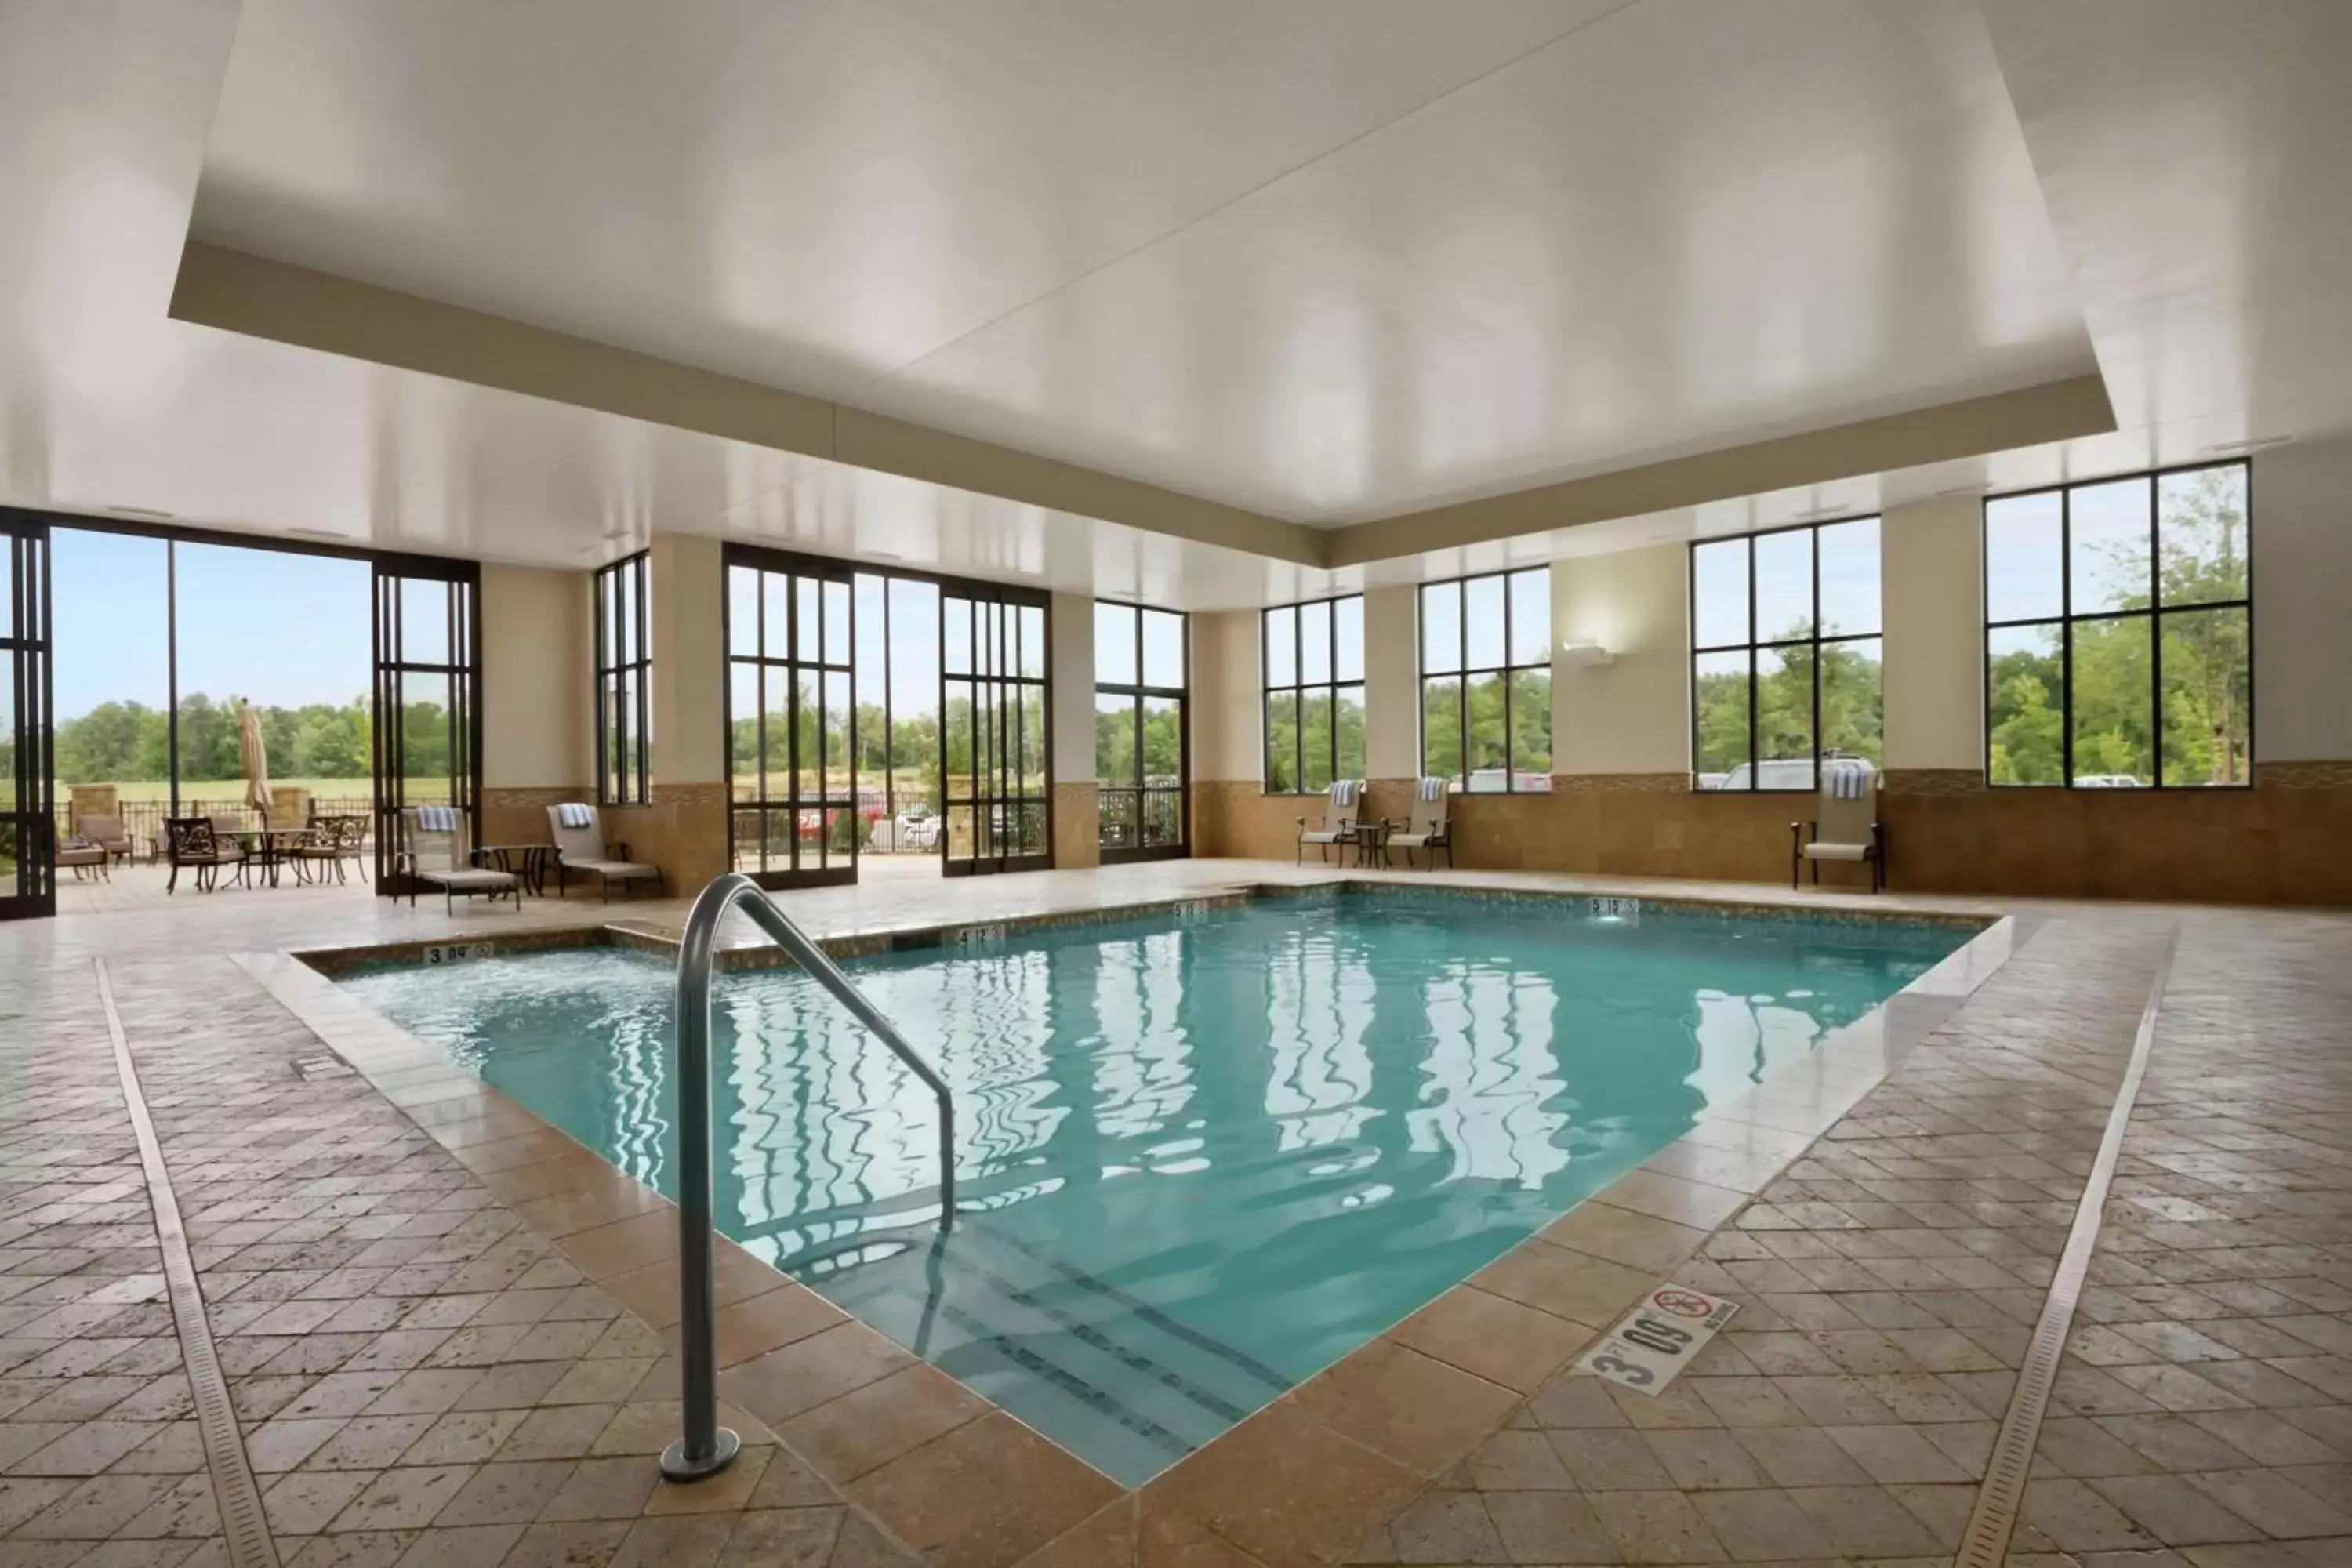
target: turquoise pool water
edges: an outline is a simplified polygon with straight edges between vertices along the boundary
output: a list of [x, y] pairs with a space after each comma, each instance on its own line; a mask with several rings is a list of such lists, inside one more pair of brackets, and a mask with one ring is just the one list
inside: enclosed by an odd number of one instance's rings
[[[1166, 919], [1020, 933], [991, 949], [923, 949], [844, 965], [954, 1086], [959, 1110], [960, 1215], [951, 1239], [938, 1247], [935, 1106], [922, 1087], [800, 974], [784, 970], [722, 976], [715, 1006], [716, 1214], [721, 1229], [1122, 1480], [1136, 1484], [1415, 1310], [1685, 1131], [1699, 1112], [1867, 1011], [1968, 940], [1961, 927], [1645, 911], [1636, 922], [1590, 917], [1582, 901], [1538, 904], [1419, 895], [1270, 900]], [[594, 949], [355, 974], [347, 988], [643, 1181], [674, 1194], [671, 973], [664, 963]]]

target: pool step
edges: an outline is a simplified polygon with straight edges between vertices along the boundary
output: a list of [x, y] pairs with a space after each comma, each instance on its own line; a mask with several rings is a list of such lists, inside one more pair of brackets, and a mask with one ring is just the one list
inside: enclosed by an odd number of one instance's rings
[[1040, 1429], [1055, 1431], [1122, 1481], [1136, 1485], [1276, 1397], [1290, 1384], [1280, 1373], [1200, 1333], [1127, 1293], [980, 1219], [965, 1216], [940, 1247], [928, 1238], [902, 1251], [850, 1267], [802, 1264], [793, 1269], [835, 1301]]

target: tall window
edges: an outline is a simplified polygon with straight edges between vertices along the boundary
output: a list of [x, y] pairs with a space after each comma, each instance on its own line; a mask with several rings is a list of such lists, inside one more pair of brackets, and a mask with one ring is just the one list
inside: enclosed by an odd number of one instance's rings
[[2249, 470], [2242, 461], [1988, 499], [1984, 511], [1988, 783], [2086, 787], [2210, 787], [2250, 784], [2252, 725]]
[[1864, 759], [1874, 769], [1884, 759], [1879, 519], [1809, 525], [1693, 545], [1691, 549], [1695, 789], [1813, 791], [1824, 758]]
[[1423, 774], [1452, 779], [1456, 789], [1474, 793], [1544, 792], [1551, 788], [1550, 573], [1548, 566], [1426, 584], [1421, 588], [1421, 734]]
[[1098, 601], [1095, 608], [1096, 738], [1101, 852], [1105, 860], [1156, 858], [1181, 854], [1185, 844], [1187, 622], [1181, 614]]
[[1364, 647], [1362, 596], [1353, 595], [1265, 610], [1263, 620], [1263, 668], [1265, 672], [1265, 787], [1268, 793], [1315, 793], [1327, 790], [1335, 779], [1364, 776]]
[[649, 803], [649, 555], [641, 552], [599, 570], [595, 576], [595, 673], [599, 714], [596, 739], [599, 801], [609, 805]]

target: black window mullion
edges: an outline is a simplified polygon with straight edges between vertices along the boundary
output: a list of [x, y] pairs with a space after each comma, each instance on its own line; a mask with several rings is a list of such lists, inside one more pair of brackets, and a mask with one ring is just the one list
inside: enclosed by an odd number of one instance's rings
[[2061, 787], [2073, 788], [2075, 774], [2073, 711], [2074, 703], [2074, 609], [2072, 595], [2071, 488], [2061, 489], [2061, 586], [2062, 647], [2061, 677], [2062, 770]]
[[1753, 793], [1760, 791], [1761, 763], [1759, 742], [1759, 682], [1758, 669], [1756, 570], [1754, 536], [1750, 535], [1747, 541], [1748, 703], [1748, 757], [1750, 773], [1748, 791]]
[[1822, 624], [1820, 603], [1820, 550], [1819, 525], [1812, 526], [1809, 542], [1809, 559], [1811, 566], [1809, 624], [1811, 634], [1810, 658], [1811, 695], [1811, 731], [1810, 739], [1813, 763], [1811, 777], [1817, 791], [1822, 779], [1823, 746], [1822, 718]]
[[2167, 781], [2164, 752], [2164, 731], [2162, 669], [2161, 569], [2158, 531], [2158, 486], [2152, 476], [2147, 483], [2148, 546], [2149, 550], [2148, 584], [2150, 657], [2149, 722], [2152, 784], [2160, 788]]

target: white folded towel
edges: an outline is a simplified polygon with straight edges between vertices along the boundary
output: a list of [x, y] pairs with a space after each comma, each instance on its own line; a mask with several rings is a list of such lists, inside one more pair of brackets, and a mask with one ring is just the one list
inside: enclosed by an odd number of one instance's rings
[[593, 826], [593, 815], [590, 807], [583, 803], [567, 803], [557, 805], [558, 822], [566, 828], [585, 828]]
[[419, 829], [427, 832], [455, 832], [458, 826], [458, 813], [453, 805], [421, 805], [416, 808], [416, 817]]

